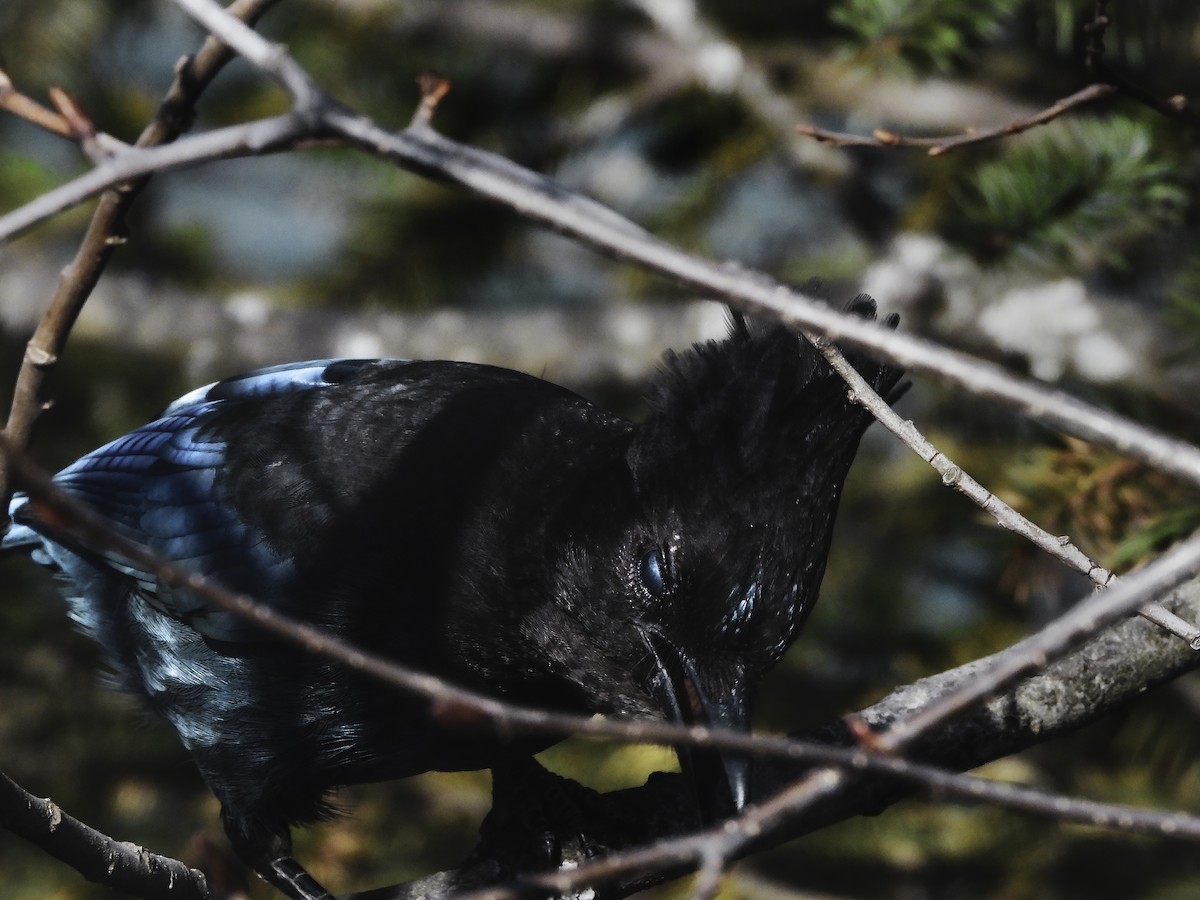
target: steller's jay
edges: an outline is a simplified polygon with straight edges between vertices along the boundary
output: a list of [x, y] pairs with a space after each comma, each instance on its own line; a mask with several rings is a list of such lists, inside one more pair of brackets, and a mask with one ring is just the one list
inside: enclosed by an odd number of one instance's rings
[[[735, 316], [729, 338], [669, 355], [648, 393], [649, 413], [636, 425], [542, 379], [495, 367], [447, 361], [327, 360], [274, 367], [200, 388], [169, 405], [160, 418], [83, 457], [56, 476], [56, 484], [110, 519], [113, 528], [157, 554], [371, 651], [498, 697], [545, 707], [747, 729], [752, 689], [792, 641], [817, 598], [842, 485], [870, 416], [848, 399], [846, 386], [808, 342], [780, 326], [750, 325]], [[25, 496], [16, 495], [3, 548], [21, 548], [60, 574], [76, 621], [104, 647], [118, 684], [171, 722], [222, 806], [223, 823], [236, 851], [268, 881], [299, 900], [329, 896], [291, 856], [290, 827], [321, 818], [330, 789], [426, 772], [493, 767], [540, 750], [553, 739], [516, 741], [433, 718], [428, 705], [267, 633], [190, 592], [163, 585], [131, 562], [78, 545], [39, 520]], [[679, 752], [708, 818], [740, 809], [746, 799], [746, 760], [710, 751]], [[879, 392], [893, 393], [899, 371], [852, 354], [851, 362]], [[863, 296], [849, 309], [873, 318], [875, 303]]]

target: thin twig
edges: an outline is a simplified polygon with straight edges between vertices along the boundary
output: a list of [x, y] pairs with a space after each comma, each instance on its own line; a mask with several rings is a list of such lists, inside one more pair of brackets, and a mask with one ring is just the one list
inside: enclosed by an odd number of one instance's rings
[[[798, 805], [817, 797], [828, 797], [843, 787], [846, 774], [823, 768], [763, 803], [750, 808], [739, 818], [705, 831], [658, 841], [652, 845], [606, 856], [574, 868], [521, 877], [514, 885], [469, 893], [460, 900], [507, 900], [527, 895], [532, 887], [564, 894], [589, 886], [613, 882], [627, 876], [704, 866], [714, 854], [732, 859], [742, 856], [751, 845], [761, 842], [795, 814]], [[1173, 836], [1181, 814], [1162, 814], [1158, 812], [1062, 798], [1043, 806], [1044, 794], [1019, 785], [979, 781], [975, 782], [1008, 791], [1011, 803], [1005, 805], [1037, 815], [1098, 827], [1118, 827], [1137, 833]], [[960, 797], [967, 802], [973, 802], [971, 797]]]
[[79, 103], [66, 90], [52, 85], [48, 90], [48, 94], [55, 108], [57, 114], [68, 129], [67, 137], [78, 144], [88, 158], [94, 163], [127, 149], [129, 145], [108, 134], [97, 130], [91, 118]]
[[965, 708], [1062, 655], [1066, 649], [1075, 646], [1104, 626], [1134, 611], [1150, 596], [1165, 596], [1200, 570], [1200, 532], [1165, 553], [1144, 568], [1124, 578], [1106, 590], [1089, 596], [1008, 653], [998, 654], [987, 671], [959, 690], [942, 698], [919, 713], [894, 725], [879, 739], [883, 747], [896, 752], [916, 737]]
[[[83, 306], [105, 268], [114, 249], [123, 243], [123, 216], [153, 170], [147, 170], [137, 179], [113, 181], [97, 191], [118, 187], [103, 194], [72, 262], [64, 269], [53, 296], [26, 349], [3, 434], [18, 447], [27, 447], [32, 437], [34, 426], [46, 402], [43, 395], [45, 380], [56, 365], [71, 330]], [[182, 61], [155, 118], [140, 134], [136, 146], [141, 148], [168, 144], [190, 127], [195, 101], [232, 56], [226, 45], [209, 36], [194, 57]], [[234, 0], [226, 14], [239, 21], [255, 22], [279, 0]], [[0, 534], [7, 528], [8, 499], [11, 491], [5, 460], [0, 458]]]
[[0, 108], [49, 132], [71, 140], [77, 140], [79, 136], [63, 115], [50, 109], [17, 90], [6, 72], [0, 68]]
[[987, 142], [1014, 135], [1051, 122], [1074, 108], [1110, 95], [1117, 89], [1107, 82], [1090, 85], [1032, 115], [1015, 120], [1003, 125], [982, 129], [968, 129], [962, 134], [947, 136], [906, 136], [888, 129], [878, 128], [869, 136], [826, 130], [810, 124], [796, 125], [796, 132], [836, 147], [864, 146], [888, 148], [897, 147], [926, 147], [928, 156], [938, 156], [966, 146]]
[[[994, 517], [999, 526], [1018, 535], [1086, 577], [1100, 588], [1116, 583], [1116, 576], [1090, 558], [1067, 537], [1053, 535], [1036, 525], [987, 489], [928, 441], [912, 421], [902, 419], [847, 360], [838, 348], [823, 341], [816, 345], [830, 364], [849, 385], [851, 399], [866, 408], [886, 428], [941, 475], [943, 483], [962, 493], [981, 509]], [[1178, 617], [1160, 604], [1155, 603], [1138, 610], [1139, 614], [1187, 642], [1195, 650], [1200, 651], [1200, 629]]]
[[130, 189], [125, 186], [153, 175], [216, 160], [268, 154], [293, 147], [302, 140], [318, 137], [317, 133], [304, 118], [293, 112], [279, 116], [213, 130], [164, 145], [132, 148], [125, 152], [100, 161], [94, 168], [73, 180], [41, 195], [30, 203], [0, 217], [0, 243], [22, 233], [42, 221], [113, 188]]
[[419, 128], [429, 126], [438, 105], [452, 87], [449, 79], [437, 72], [427, 70], [419, 75], [417, 80], [421, 96], [421, 100], [411, 120], [410, 127]]
[[171, 0], [179, 7], [240, 56], [270, 76], [288, 91], [292, 98], [294, 107], [303, 112], [316, 102], [320, 94], [307, 72], [292, 58], [283, 45], [270, 43], [245, 22], [210, 0]]
[[845, 161], [809, 142], [796, 140], [792, 133], [793, 125], [801, 115], [794, 92], [779, 90], [764, 67], [714, 24], [694, 0], [626, 0], [629, 5], [639, 10], [680, 50], [687, 69], [695, 80], [714, 93], [736, 95], [755, 117], [786, 139], [786, 150], [801, 164], [813, 171], [820, 170], [826, 177], [837, 177], [847, 172]]
[[691, 900], [714, 900], [720, 887], [721, 880], [729, 860], [724, 851], [723, 842], [719, 840], [713, 840], [705, 849], [700, 852], [700, 863], [691, 896]]

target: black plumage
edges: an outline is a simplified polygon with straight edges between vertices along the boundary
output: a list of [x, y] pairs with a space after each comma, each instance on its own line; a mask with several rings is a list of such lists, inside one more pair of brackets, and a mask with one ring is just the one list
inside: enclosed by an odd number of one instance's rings
[[[544, 380], [493, 367], [443, 361], [327, 360], [270, 369], [199, 389], [172, 404], [159, 419], [79, 460], [55, 477], [58, 484], [110, 518], [119, 532], [171, 560], [375, 652], [502, 698], [564, 710], [656, 717], [745, 728], [754, 686], [791, 642], [817, 598], [842, 485], [870, 416], [848, 400], [846, 387], [809, 343], [779, 326], [749, 327], [738, 317], [728, 338], [670, 356], [649, 391], [649, 413], [636, 425]], [[119, 684], [172, 722], [218, 799], [233, 846], [265, 877], [294, 897], [322, 897], [322, 890], [290, 857], [290, 827], [322, 816], [331, 788], [425, 772], [489, 767], [542, 748], [434, 720], [424, 703], [274, 638], [186, 591], [169, 588], [125, 560], [90, 552], [54, 535], [18, 494], [3, 547], [21, 547], [63, 575], [75, 619], [104, 646]], [[745, 800], [745, 766], [738, 758], [683, 755], [708, 817], [738, 809]], [[884, 395], [897, 384], [896, 370], [852, 355], [855, 367]], [[875, 304], [862, 298], [851, 309], [871, 317]]]

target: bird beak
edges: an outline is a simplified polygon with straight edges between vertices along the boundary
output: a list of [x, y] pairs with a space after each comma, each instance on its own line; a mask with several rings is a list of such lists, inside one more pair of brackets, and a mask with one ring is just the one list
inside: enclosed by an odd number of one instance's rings
[[[651, 681], [652, 692], [668, 719], [678, 724], [703, 726], [720, 730], [749, 731], [749, 708], [748, 693], [739, 669], [715, 685], [699, 677], [694, 661], [657, 633], [648, 631], [643, 634], [657, 664]], [[712, 748], [678, 745], [676, 749], [682, 771], [692, 788], [702, 824], [709, 825], [740, 812], [747, 802], [749, 767], [747, 757]]]

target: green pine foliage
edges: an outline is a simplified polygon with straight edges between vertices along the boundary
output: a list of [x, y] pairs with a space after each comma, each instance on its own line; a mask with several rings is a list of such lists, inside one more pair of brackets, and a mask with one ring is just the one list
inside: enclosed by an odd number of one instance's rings
[[947, 217], [946, 237], [970, 250], [980, 259], [991, 262], [1006, 261], [1016, 255], [1038, 265], [1089, 268], [1097, 264], [1121, 268], [1133, 243], [1157, 231], [1180, 224], [1189, 197], [1172, 162], [1155, 148], [1149, 127], [1127, 117], [1060, 122], [1006, 143], [999, 158], [976, 169], [958, 191], [955, 212]]
[[1084, 551], [1114, 572], [1123, 572], [1144, 563], [1194, 532], [1200, 522], [1200, 492], [1109, 451], [1069, 438], [1031, 453], [1024, 464], [1014, 468], [1012, 486], [1017, 504], [1029, 513], [1041, 514], [1040, 524], [1055, 533], [1069, 534]]
[[852, 36], [851, 44], [861, 59], [880, 65], [899, 63], [919, 71], [932, 69], [946, 71], [959, 65], [975, 45], [995, 34], [1001, 24], [1022, 5], [1018, 0], [983, 0], [967, 4], [959, 0], [841, 0], [830, 12], [831, 21], [849, 30]]

